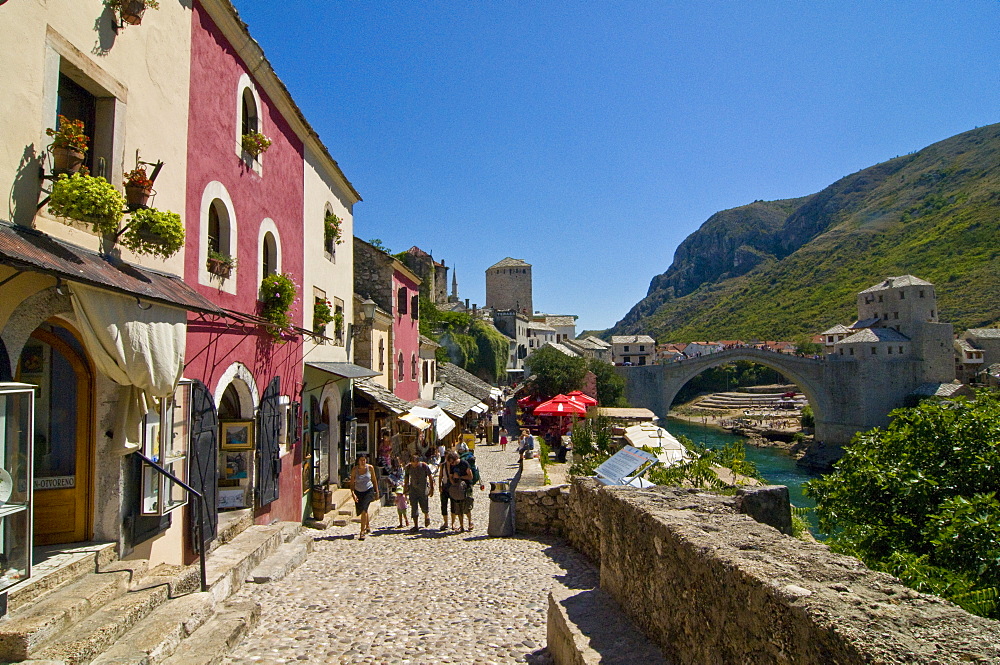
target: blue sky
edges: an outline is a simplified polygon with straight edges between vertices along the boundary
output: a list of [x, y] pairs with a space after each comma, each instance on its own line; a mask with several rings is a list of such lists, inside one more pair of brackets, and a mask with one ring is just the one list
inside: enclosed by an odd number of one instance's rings
[[355, 234], [366, 240], [378, 238], [394, 252], [417, 245], [458, 270], [460, 296], [484, 304], [484, 269], [508, 255], [533, 264], [535, 310], [579, 314], [578, 330], [607, 328], [645, 295], [650, 279], [668, 268], [677, 245], [714, 212], [754, 201], [794, 197], [816, 192], [845, 175], [975, 127], [998, 122], [1000, 3], [994, 0], [829, 2], [745, 1], [526, 2], [234, 0], [275, 69], [364, 200], [355, 207]]

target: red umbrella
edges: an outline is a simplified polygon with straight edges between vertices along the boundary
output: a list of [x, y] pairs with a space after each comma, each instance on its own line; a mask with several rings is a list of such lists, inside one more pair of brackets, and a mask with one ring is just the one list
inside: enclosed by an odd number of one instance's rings
[[598, 405], [598, 400], [578, 390], [574, 390], [566, 395], [585, 405], [586, 406], [594, 406]]
[[557, 395], [556, 397], [535, 407], [533, 413], [536, 415], [561, 416], [566, 415], [586, 415], [587, 410], [585, 405], [566, 395]]

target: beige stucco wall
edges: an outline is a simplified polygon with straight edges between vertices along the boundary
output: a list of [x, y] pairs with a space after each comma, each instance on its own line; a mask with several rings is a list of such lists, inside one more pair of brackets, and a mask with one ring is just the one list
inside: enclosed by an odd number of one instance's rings
[[[184, 207], [191, 14], [185, 3], [166, 2], [157, 10], [148, 10], [141, 26], [130, 26], [115, 35], [111, 17], [101, 0], [26, 0], [5, 4], [0, 11], [0, 40], [9, 46], [0, 51], [0, 95], [5, 101], [0, 107], [0, 190], [10, 193], [8, 209], [0, 210], [0, 218], [31, 225], [55, 236], [92, 249], [99, 249], [99, 238], [82, 227], [74, 228], [42, 211], [36, 218], [32, 210], [43, 195], [38, 195], [38, 165], [49, 166], [46, 149], [50, 141], [44, 129], [56, 126], [56, 96], [60, 66], [77, 69], [111, 96], [106, 107], [113, 107], [114, 143], [108, 150], [107, 179], [121, 190], [123, 173], [135, 167], [136, 149], [145, 161], [166, 163], [156, 181], [154, 207], [182, 213]], [[136, 257], [126, 250], [122, 258], [176, 274], [182, 271], [183, 251], [166, 261]]]
[[[56, 126], [56, 106], [59, 72], [71, 70], [99, 98], [97, 125], [112, 139], [91, 149], [107, 156], [106, 178], [123, 192], [122, 173], [135, 167], [137, 149], [144, 161], [165, 163], [156, 181], [153, 207], [180, 213], [184, 211], [191, 15], [186, 3], [164, 2], [159, 10], [148, 10], [141, 26], [130, 26], [115, 34], [110, 15], [101, 0], [24, 0], [0, 6], [0, 40], [8, 46], [0, 51], [0, 128], [0, 189], [8, 193], [8, 206], [0, 209], [0, 219], [33, 226], [53, 236], [93, 250], [102, 250], [101, 239], [82, 225], [71, 225], [35, 208], [50, 185], [38, 179], [39, 166], [49, 171], [47, 128]], [[121, 535], [121, 457], [114, 453], [104, 432], [113, 426], [119, 388], [103, 376], [96, 377], [94, 440], [95, 468], [92, 529], [96, 540], [115, 540]], [[27, 272], [3, 287], [0, 297], [0, 330], [17, 325], [10, 315], [24, 299], [55, 284], [51, 277]], [[153, 563], [181, 563], [180, 542], [183, 522], [178, 511], [172, 530], [148, 545]], [[123, 249], [123, 259], [169, 273], [182, 274], [183, 250], [168, 260], [136, 256]], [[12, 272], [0, 267], [0, 278]]]
[[[303, 232], [304, 254], [303, 283], [304, 327], [311, 328], [314, 287], [323, 291], [332, 303], [336, 297], [344, 303], [344, 345], [329, 343], [317, 344], [310, 338], [306, 338], [304, 352], [306, 361], [342, 362], [352, 360], [348, 357], [349, 347], [347, 343], [348, 324], [354, 320], [353, 277], [353, 205], [357, 200], [343, 184], [328, 157], [320, 154], [307, 141], [305, 148], [304, 173], [304, 227]], [[328, 209], [342, 219], [342, 241], [331, 255], [324, 250], [324, 217]], [[327, 329], [327, 337], [334, 337], [334, 325], [331, 321]]]

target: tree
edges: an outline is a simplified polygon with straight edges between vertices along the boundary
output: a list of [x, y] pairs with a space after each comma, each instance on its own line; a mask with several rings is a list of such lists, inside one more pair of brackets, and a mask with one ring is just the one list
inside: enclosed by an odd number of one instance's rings
[[601, 406], [614, 407], [628, 406], [625, 396], [625, 381], [614, 369], [612, 364], [591, 357], [587, 362], [587, 369], [596, 376], [597, 390], [597, 398]]
[[831, 474], [806, 484], [807, 493], [816, 498], [820, 527], [829, 534], [832, 549], [860, 557], [870, 567], [895, 574], [915, 588], [940, 594], [974, 612], [997, 618], [996, 588], [1000, 586], [1000, 503], [994, 494], [1000, 486], [1000, 396], [981, 390], [972, 400], [925, 401], [914, 408], [895, 410], [887, 430], [876, 429], [857, 435]]
[[579, 389], [582, 385], [587, 369], [586, 361], [579, 357], [570, 357], [551, 346], [546, 346], [533, 352], [524, 362], [535, 376], [534, 383], [536, 393], [549, 397]]

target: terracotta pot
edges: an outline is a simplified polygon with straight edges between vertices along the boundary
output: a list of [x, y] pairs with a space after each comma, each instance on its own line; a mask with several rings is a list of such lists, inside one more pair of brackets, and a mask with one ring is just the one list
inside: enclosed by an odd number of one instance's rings
[[125, 187], [126, 200], [130, 210], [147, 207], [149, 199], [152, 195], [152, 190], [135, 184], [127, 184]]
[[57, 147], [51, 149], [53, 165], [53, 171], [57, 174], [66, 173], [70, 174], [79, 172], [80, 168], [82, 167], [85, 156], [83, 152], [72, 148], [64, 147]]
[[122, 4], [121, 13], [121, 18], [123, 22], [132, 25], [137, 25], [141, 24], [143, 14], [146, 8], [145, 2], [141, 0], [130, 0]]
[[219, 259], [209, 258], [207, 261], [207, 270], [211, 273], [224, 278], [229, 278], [231, 274], [232, 269], [231, 265]]

